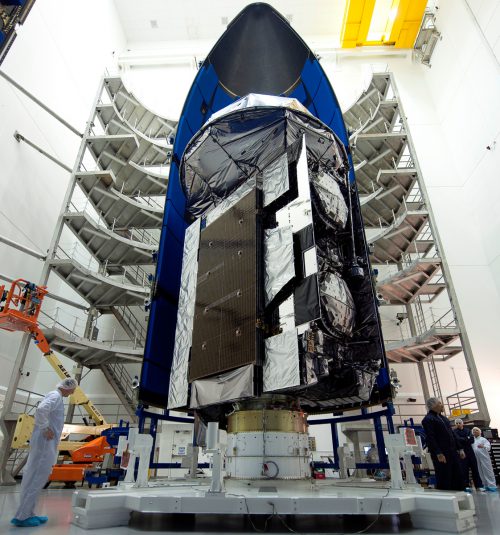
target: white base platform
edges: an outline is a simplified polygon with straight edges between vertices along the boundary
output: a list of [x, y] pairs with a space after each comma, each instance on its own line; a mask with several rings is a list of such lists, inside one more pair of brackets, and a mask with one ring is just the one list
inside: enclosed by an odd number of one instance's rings
[[149, 513], [269, 515], [390, 515], [410, 513], [413, 526], [431, 531], [445, 531], [459, 533], [475, 528], [473, 498], [468, 494], [414, 488], [402, 490], [389, 489], [372, 483], [370, 488], [366, 483], [344, 482], [340, 480], [283, 481], [271, 480], [247, 481], [225, 480], [225, 493], [209, 495], [207, 480], [170, 480], [166, 482], [151, 482], [149, 488], [133, 488], [115, 487], [97, 490], [76, 490], [73, 495], [73, 523], [85, 529], [102, 528], [127, 525], [131, 512]]

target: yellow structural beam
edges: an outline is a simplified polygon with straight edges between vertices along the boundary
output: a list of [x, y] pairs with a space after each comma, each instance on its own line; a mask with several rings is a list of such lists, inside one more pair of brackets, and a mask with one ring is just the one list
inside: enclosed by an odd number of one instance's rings
[[351, 48], [363, 45], [366, 41], [375, 4], [375, 0], [347, 0], [340, 40], [342, 48]]
[[[98, 425], [107, 424], [103, 416], [97, 408], [89, 399], [80, 386], [77, 386], [74, 392], [70, 397], [70, 403], [76, 405], [81, 405], [95, 422]], [[46, 359], [53, 368], [59, 377], [63, 379], [71, 377], [57, 356], [51, 351], [45, 354]]]
[[347, 0], [340, 40], [342, 48], [350, 48], [362, 46], [393, 46], [397, 48], [413, 48], [427, 4], [427, 0], [393, 0], [387, 19], [384, 35], [380, 41], [368, 41], [367, 39], [376, 3], [376, 0]]
[[[27, 414], [20, 414], [18, 418], [14, 432], [11, 445], [11, 449], [24, 449], [29, 448], [29, 442], [34, 429], [34, 417]], [[100, 436], [103, 431], [113, 427], [113, 424], [108, 424], [92, 426], [87, 426], [76, 424], [64, 424], [62, 433], [62, 437], [66, 438], [70, 434], [74, 434]], [[66, 450], [71, 451], [85, 444], [85, 442], [69, 441], [60, 441], [58, 448], [60, 450]]]
[[393, 0], [391, 10], [391, 12], [397, 12], [393, 22], [389, 20], [384, 39], [384, 44], [392, 44], [397, 48], [413, 48], [422, 20], [425, 10], [427, 4], [427, 0]]

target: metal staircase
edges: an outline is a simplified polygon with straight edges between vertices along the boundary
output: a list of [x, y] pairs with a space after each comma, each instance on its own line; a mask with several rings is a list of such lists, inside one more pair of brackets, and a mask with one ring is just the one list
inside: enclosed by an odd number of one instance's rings
[[[131, 417], [135, 419], [137, 401], [127, 364], [141, 363], [146, 337], [146, 314], [143, 307], [149, 298], [154, 275], [154, 254], [159, 244], [173, 139], [177, 126], [176, 122], [159, 117], [142, 106], [126, 88], [119, 76], [109, 76], [101, 82], [75, 164], [65, 201], [44, 268], [47, 280], [51, 273], [57, 274], [89, 305], [89, 313], [85, 321], [68, 321], [45, 314], [43, 322], [45, 334], [53, 349], [71, 358], [83, 366], [101, 370]], [[117, 323], [109, 336], [110, 318]]]
[[[392, 75], [388, 73], [373, 74], [370, 85], [357, 101], [343, 116], [349, 133], [352, 154], [366, 235], [370, 248], [372, 265], [383, 325], [393, 325], [384, 333], [387, 356], [391, 363], [417, 363], [425, 395], [433, 394], [442, 398], [436, 362], [443, 362], [462, 352], [470, 371], [471, 382], [478, 402], [478, 412], [487, 418], [487, 410], [447, 264], [442, 251], [405, 116]], [[422, 365], [427, 361], [427, 375]], [[431, 390], [428, 388], [426, 374], [429, 378]]]
[[126, 409], [131, 419], [135, 422], [136, 418], [137, 401], [136, 390], [132, 386], [132, 378], [124, 366], [119, 362], [113, 363], [105, 363], [100, 366], [101, 370], [123, 405]]

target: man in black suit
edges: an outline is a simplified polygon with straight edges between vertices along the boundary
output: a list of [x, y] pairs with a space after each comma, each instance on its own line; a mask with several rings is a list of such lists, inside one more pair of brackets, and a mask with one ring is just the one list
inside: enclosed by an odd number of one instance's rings
[[458, 445], [449, 420], [441, 414], [444, 408], [441, 400], [434, 398], [429, 398], [426, 402], [428, 412], [422, 421], [422, 425], [425, 431], [427, 447], [430, 453], [434, 466], [436, 478], [436, 488], [442, 490], [449, 490], [464, 491], [465, 487], [460, 464], [460, 458], [465, 458], [465, 453]]
[[477, 463], [476, 456], [472, 448], [472, 444], [474, 443], [474, 437], [472, 434], [471, 429], [464, 427], [463, 419], [457, 418], [455, 421], [456, 428], [454, 430], [455, 437], [459, 448], [464, 450], [465, 454], [465, 458], [461, 460], [461, 464], [464, 483], [468, 492], [470, 491], [469, 484], [469, 469], [472, 473], [472, 476], [476, 490], [483, 492], [485, 491], [484, 486], [479, 473]]

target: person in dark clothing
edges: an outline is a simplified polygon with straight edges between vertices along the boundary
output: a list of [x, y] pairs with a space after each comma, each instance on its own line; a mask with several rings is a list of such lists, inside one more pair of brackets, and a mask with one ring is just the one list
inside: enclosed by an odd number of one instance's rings
[[485, 491], [484, 486], [479, 473], [476, 456], [471, 445], [474, 443], [474, 436], [469, 428], [465, 428], [462, 420], [458, 418], [455, 422], [456, 427], [453, 431], [459, 448], [464, 450], [465, 458], [460, 460], [464, 482], [467, 491], [470, 491], [469, 486], [469, 470], [471, 471], [474, 484], [476, 490], [483, 492]]
[[442, 490], [452, 490], [461, 491], [465, 490], [464, 481], [460, 464], [460, 458], [464, 458], [465, 454], [463, 450], [459, 448], [454, 434], [448, 419], [441, 414], [444, 408], [441, 400], [434, 398], [429, 398], [426, 402], [428, 412], [422, 421], [422, 425], [425, 431], [427, 447], [430, 453], [434, 466], [436, 478], [436, 488]]

